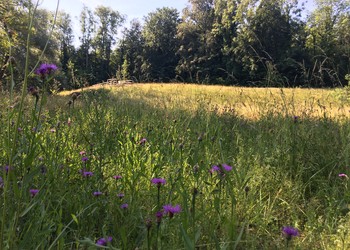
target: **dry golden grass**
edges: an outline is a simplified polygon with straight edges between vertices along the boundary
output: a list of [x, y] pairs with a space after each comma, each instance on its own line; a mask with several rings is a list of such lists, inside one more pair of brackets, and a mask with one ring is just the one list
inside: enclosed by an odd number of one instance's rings
[[[273, 114], [281, 114], [289, 116], [325, 117], [326, 116], [335, 119], [349, 117], [350, 106], [343, 104], [334, 97], [334, 90], [328, 89], [282, 88], [264, 88], [234, 87], [211, 85], [179, 84], [163, 84], [153, 83], [151, 84], [140, 84], [106, 85], [98, 84], [78, 91], [106, 89], [119, 96], [134, 99], [140, 99], [150, 105], [170, 109], [198, 110], [198, 108], [203, 108], [220, 113], [230, 112], [247, 119], [256, 119], [268, 113]], [[65, 96], [77, 91], [61, 91], [60, 95]]]

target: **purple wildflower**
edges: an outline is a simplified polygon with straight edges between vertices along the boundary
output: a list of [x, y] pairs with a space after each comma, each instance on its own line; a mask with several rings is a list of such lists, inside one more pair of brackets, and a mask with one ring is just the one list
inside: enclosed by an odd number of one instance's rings
[[93, 193], [94, 196], [98, 196], [97, 197], [102, 195], [103, 193], [99, 191], [97, 191]]
[[221, 167], [220, 167], [216, 165], [212, 166], [212, 167], [209, 171], [212, 175], [215, 171], [216, 172], [220, 174], [225, 175], [224, 172], [228, 172], [232, 170], [232, 166], [230, 166], [226, 164], [221, 164]]
[[112, 241], [112, 237], [110, 236], [106, 237], [108, 238], [101, 238], [97, 240], [96, 245], [103, 246], [107, 246], [108, 242], [111, 242]]
[[120, 193], [116, 195], [121, 199], [126, 195], [124, 193]]
[[147, 139], [146, 138], [142, 138], [139, 142], [139, 144], [143, 146], [143, 144], [144, 146], [147, 141]]
[[211, 169], [208, 171], [213, 174], [213, 173], [218, 171], [218, 172], [222, 171], [219, 169], [221, 168], [216, 165], [213, 165]]
[[230, 166], [226, 164], [222, 164], [223, 169], [228, 172], [232, 170], [232, 166]]
[[80, 151], [79, 154], [81, 155], [85, 155], [86, 153], [86, 151]]
[[56, 129], [55, 128], [51, 128], [50, 131], [51, 133], [55, 133], [56, 131]]
[[163, 215], [163, 211], [158, 211], [156, 214], [158, 227], [160, 225]]
[[6, 173], [7, 174], [11, 169], [11, 167], [7, 165], [5, 167], [4, 165], [4, 169]]
[[82, 156], [82, 161], [84, 162], [88, 161], [88, 157], [84, 156], [83, 158]]
[[128, 204], [126, 203], [123, 204], [119, 207], [122, 209], [127, 209], [128, 208]]
[[29, 191], [32, 197], [36, 196], [39, 191], [38, 189], [30, 189]]
[[165, 185], [166, 184], [166, 180], [161, 178], [153, 178], [151, 181], [151, 183], [157, 185], [157, 186], [159, 189], [161, 185]]
[[94, 175], [93, 172], [87, 171], [83, 171], [82, 173], [83, 177], [92, 177]]
[[288, 226], [284, 227], [283, 227], [282, 231], [284, 235], [285, 235], [287, 240], [289, 240], [294, 236], [299, 236], [299, 234], [298, 229]]
[[114, 177], [113, 175], [113, 179], [118, 180], [122, 178], [123, 177], [119, 175], [115, 175]]
[[348, 178], [348, 176], [346, 174], [342, 173], [338, 174], [339, 177], [343, 177]]
[[181, 212], [181, 208], [180, 205], [173, 206], [170, 204], [168, 205], [164, 205], [163, 207], [165, 215], [167, 213], [168, 213], [170, 218], [171, 218], [175, 215], [174, 214], [179, 213]]
[[43, 77], [52, 73], [58, 69], [56, 65], [52, 64], [51, 64], [43, 63], [45, 64], [41, 64], [39, 68], [35, 71], [36, 74], [42, 77]]

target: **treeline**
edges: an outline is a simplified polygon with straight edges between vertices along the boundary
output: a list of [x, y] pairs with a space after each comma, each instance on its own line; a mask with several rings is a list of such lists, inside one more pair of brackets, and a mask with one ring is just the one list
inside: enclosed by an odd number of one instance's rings
[[[94, 10], [84, 7], [80, 15], [80, 46], [74, 46], [73, 24], [71, 18], [67, 13], [59, 12], [55, 19], [55, 14], [44, 9], [37, 8], [33, 0], [2, 0], [0, 4], [0, 81], [4, 89], [10, 85], [11, 76], [15, 76], [17, 82], [23, 81], [23, 71], [26, 60], [26, 48], [29, 43], [29, 70], [34, 69], [37, 61], [55, 63], [62, 69], [56, 80], [56, 88], [75, 88], [104, 81], [109, 78], [130, 79], [136, 82], [183, 82], [251, 86], [295, 86], [326, 87], [341, 86], [345, 84], [345, 75], [350, 73], [350, 0], [315, 0], [316, 7], [314, 11], [308, 14], [299, 0], [189, 0], [188, 5], [180, 14], [177, 9], [164, 7], [148, 14], [143, 21], [133, 20], [125, 29], [125, 16], [113, 9], [101, 6]], [[27, 44], [28, 30], [31, 35]]]

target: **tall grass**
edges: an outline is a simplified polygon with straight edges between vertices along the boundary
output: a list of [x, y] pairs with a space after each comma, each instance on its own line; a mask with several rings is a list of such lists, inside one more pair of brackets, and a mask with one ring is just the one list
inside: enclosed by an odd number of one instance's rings
[[[72, 249], [97, 247], [98, 239], [112, 237], [106, 246], [116, 249], [282, 249], [287, 246], [296, 249], [325, 249], [349, 246], [347, 230], [349, 197], [347, 193], [348, 179], [337, 174], [349, 172], [349, 128], [346, 107], [331, 99], [331, 93], [322, 91], [277, 89], [253, 89], [183, 85], [135, 85], [111, 89], [85, 90], [75, 102], [74, 108], [67, 104], [71, 95], [49, 96], [34, 130], [32, 120], [35, 98], [29, 95], [23, 100], [26, 108], [22, 114], [20, 130], [16, 130], [14, 125], [6, 126], [9, 121], [5, 109], [1, 108], [1, 138], [7, 138], [7, 134], [19, 133], [16, 143], [17, 152], [9, 165], [10, 144], [2, 139], [0, 160], [2, 167], [3, 185], [1, 193], [4, 228], [2, 248], [19, 249]], [[292, 226], [299, 229], [300, 235], [289, 242], [282, 233], [283, 226]], [[173, 214], [165, 213], [163, 205], [181, 206], [181, 212]], [[163, 178], [167, 182], [159, 187], [150, 181], [154, 178]], [[9, 104], [5, 97], [0, 105], [7, 108]], [[40, 190], [35, 196], [30, 193], [31, 189]]]

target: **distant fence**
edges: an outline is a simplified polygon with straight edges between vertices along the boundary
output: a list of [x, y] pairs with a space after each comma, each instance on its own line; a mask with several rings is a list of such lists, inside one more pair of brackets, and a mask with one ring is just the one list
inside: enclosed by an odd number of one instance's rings
[[115, 78], [110, 78], [112, 79], [108, 79], [106, 83], [112, 85], [120, 84], [133, 83], [133, 81], [131, 80], [119, 80]]

